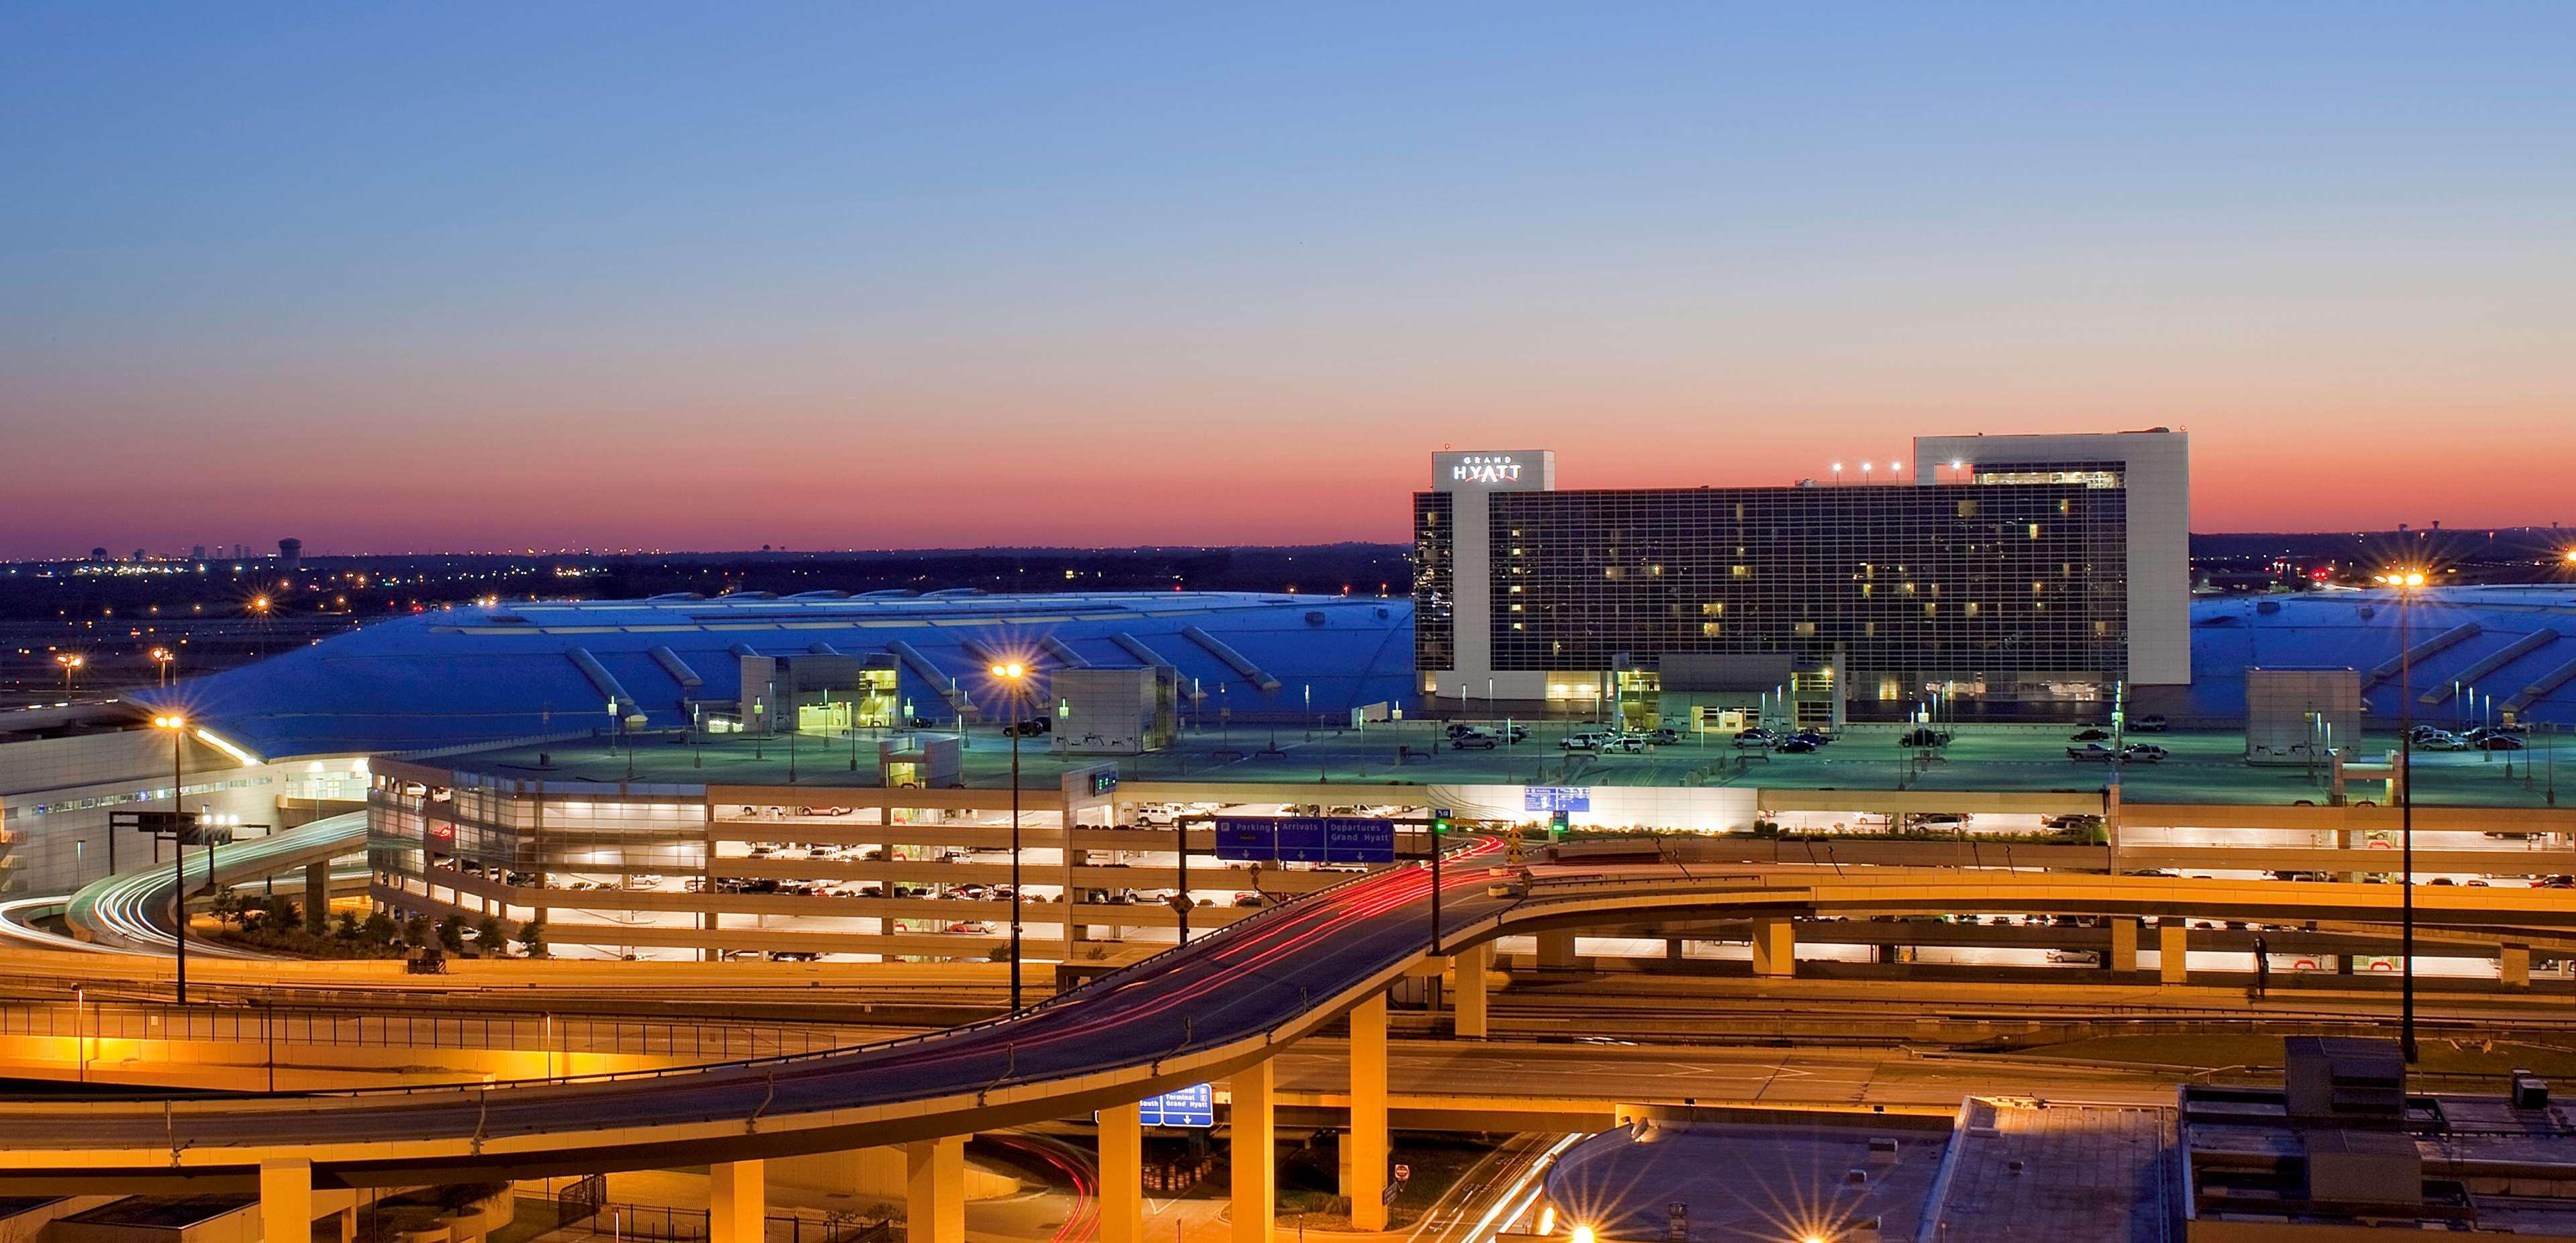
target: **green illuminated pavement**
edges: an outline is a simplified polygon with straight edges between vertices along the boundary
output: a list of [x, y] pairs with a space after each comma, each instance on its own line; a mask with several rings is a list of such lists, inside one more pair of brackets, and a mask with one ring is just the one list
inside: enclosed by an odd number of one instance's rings
[[[1441, 742], [1441, 723], [1418, 721], [1335, 731], [1258, 726], [1187, 731], [1171, 752], [1118, 758], [1125, 779], [1392, 784], [1533, 784], [1599, 786], [1755, 786], [1785, 789], [2096, 791], [2108, 780], [2108, 765], [2065, 759], [2069, 728], [1968, 726], [1928, 765], [1894, 743], [1895, 727], [1859, 727], [1815, 755], [1739, 753], [1728, 741], [1690, 742], [1637, 756], [1567, 755], [1555, 741], [1581, 723], [1546, 722], [1521, 745], [1488, 751], [1454, 751]], [[2124, 793], [2130, 801], [2277, 804], [2324, 800], [2323, 777], [2301, 769], [2243, 765], [2241, 734], [2197, 731], [2138, 737], [2174, 753], [2161, 764], [2123, 766]], [[789, 784], [819, 787], [854, 783], [849, 740], [716, 738], [686, 746], [669, 737], [646, 737], [632, 748], [632, 781], [661, 783]], [[2576, 739], [2562, 762], [2536, 738], [2532, 751], [2508, 753], [2418, 753], [2419, 805], [2545, 807], [2556, 779], [2576, 780]], [[494, 775], [611, 782], [629, 779], [628, 752], [606, 739], [501, 749], [440, 761]], [[1011, 745], [993, 726], [971, 731], [963, 769], [968, 786], [1007, 787]], [[1021, 746], [1022, 784], [1050, 788], [1064, 769], [1100, 761], [1096, 757], [1055, 757], [1039, 737]], [[873, 785], [875, 739], [856, 739], [859, 782]], [[2380, 783], [2354, 779], [2351, 798], [2380, 801]]]

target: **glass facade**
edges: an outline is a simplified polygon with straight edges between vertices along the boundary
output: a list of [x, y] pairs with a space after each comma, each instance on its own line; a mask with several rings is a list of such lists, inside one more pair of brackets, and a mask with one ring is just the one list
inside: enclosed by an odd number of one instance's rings
[[[2059, 467], [2057, 480], [1982, 484], [1514, 492], [1490, 497], [1493, 667], [1511, 672], [1653, 666], [1658, 653], [1789, 652], [1806, 664], [1830, 665], [1839, 652], [1852, 701], [1910, 699], [1931, 683], [1967, 684], [1994, 698], [2050, 682], [2104, 684], [2120, 675], [2126, 658], [2125, 493], [2087, 469]], [[1448, 579], [1451, 552], [1441, 494], [1416, 495], [1418, 647], [1423, 670], [1447, 669]]]
[[1451, 495], [1443, 492], [1415, 493], [1413, 526], [1415, 549], [1415, 668], [1418, 673], [1455, 667], [1452, 535], [1453, 528]]

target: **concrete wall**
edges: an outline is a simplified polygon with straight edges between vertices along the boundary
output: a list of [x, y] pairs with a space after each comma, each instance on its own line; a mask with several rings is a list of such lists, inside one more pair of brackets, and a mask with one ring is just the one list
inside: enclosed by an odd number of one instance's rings
[[[18, 891], [34, 893], [67, 892], [107, 874], [107, 836], [111, 813], [168, 809], [172, 770], [171, 735], [150, 729], [12, 742], [0, 747], [0, 828], [11, 834]], [[185, 807], [241, 815], [249, 823], [274, 823], [273, 808], [286, 778], [267, 765], [245, 766], [224, 753], [191, 738], [184, 746]], [[116, 843], [117, 864], [127, 868], [153, 858], [153, 842], [146, 835], [127, 833]], [[62, 804], [99, 799], [106, 805], [57, 810]], [[206, 791], [199, 786], [248, 783]]]

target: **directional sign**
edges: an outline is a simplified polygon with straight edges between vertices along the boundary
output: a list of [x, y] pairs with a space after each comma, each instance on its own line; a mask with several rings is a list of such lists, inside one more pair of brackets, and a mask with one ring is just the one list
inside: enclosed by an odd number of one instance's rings
[[1145, 1099], [1139, 1103], [1140, 1123], [1147, 1126], [1163, 1126], [1208, 1128], [1214, 1125], [1213, 1103], [1211, 1084], [1200, 1083]]
[[1326, 821], [1319, 818], [1281, 818], [1276, 822], [1277, 859], [1282, 862], [1300, 862], [1317, 863], [1330, 861], [1327, 846]]
[[1294, 817], [1220, 817], [1216, 819], [1215, 856], [1228, 861], [1387, 864], [1394, 862], [1395, 846], [1394, 822], [1381, 819]]
[[1529, 786], [1524, 788], [1524, 810], [1534, 812], [1587, 812], [1591, 810], [1589, 788]]
[[1277, 858], [1277, 820], [1269, 818], [1219, 817], [1215, 823], [1214, 853], [1217, 858], [1232, 861], [1271, 861]]
[[1395, 857], [1395, 835], [1393, 821], [1381, 819], [1333, 818], [1325, 821], [1327, 857], [1331, 862], [1392, 864]]

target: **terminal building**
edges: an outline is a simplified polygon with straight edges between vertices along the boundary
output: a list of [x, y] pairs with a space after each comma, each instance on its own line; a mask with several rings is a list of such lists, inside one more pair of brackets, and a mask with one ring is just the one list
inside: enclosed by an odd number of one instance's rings
[[1561, 490], [1550, 450], [1437, 453], [1431, 488], [1414, 496], [1417, 692], [1437, 711], [1535, 714], [1613, 706], [1631, 727], [1738, 728], [1747, 710], [1775, 723], [1830, 727], [1846, 718], [1901, 720], [1939, 699], [1969, 715], [2058, 719], [2106, 716], [2122, 688], [2189, 684], [2188, 438], [2163, 429], [2105, 435], [1924, 437], [1916, 440], [1913, 482], [1896, 462], [1866, 483], [1804, 481], [1794, 487]]

